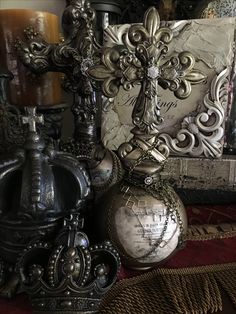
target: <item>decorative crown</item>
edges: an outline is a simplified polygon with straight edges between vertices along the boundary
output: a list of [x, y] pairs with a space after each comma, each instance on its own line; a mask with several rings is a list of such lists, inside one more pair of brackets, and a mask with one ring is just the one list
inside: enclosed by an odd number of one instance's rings
[[79, 214], [71, 214], [69, 219], [64, 219], [64, 226], [53, 244], [38, 242], [33, 243], [26, 248], [18, 263], [17, 268], [21, 276], [23, 286], [32, 298], [33, 313], [51, 314], [52, 313], [62, 314], [71, 313], [92, 313], [97, 312], [102, 297], [116, 280], [116, 275], [120, 265], [119, 257], [117, 252], [108, 241], [97, 245], [89, 246], [89, 242], [85, 233], [81, 231], [83, 224], [83, 220], [79, 218]]
[[28, 114], [23, 119], [23, 123], [28, 125], [28, 134], [23, 148], [17, 150], [9, 158], [3, 157], [0, 161], [0, 206], [1, 210], [0, 215], [0, 253], [8, 263], [15, 263], [16, 257], [33, 238], [41, 238], [50, 234], [54, 234], [58, 228], [58, 223], [62, 224], [62, 218], [71, 213], [67, 208], [83, 209], [90, 194], [90, 181], [85, 168], [76, 158], [69, 154], [60, 152], [49, 146], [46, 146], [37, 131], [36, 127], [38, 123], [43, 123], [43, 117], [36, 114], [35, 108], [26, 108]]

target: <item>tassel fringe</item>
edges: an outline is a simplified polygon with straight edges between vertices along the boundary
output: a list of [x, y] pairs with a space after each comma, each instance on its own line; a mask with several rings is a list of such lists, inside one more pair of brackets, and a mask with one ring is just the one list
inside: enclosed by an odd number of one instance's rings
[[179, 313], [186, 314], [199, 314], [214, 313], [218, 311], [222, 311], [222, 301], [221, 290], [223, 289], [230, 298], [236, 308], [236, 262], [230, 264], [206, 266], [178, 269], [157, 269], [143, 275], [121, 281], [112, 288], [105, 297], [101, 304], [99, 313], [104, 314], [156, 314], [175, 314]]

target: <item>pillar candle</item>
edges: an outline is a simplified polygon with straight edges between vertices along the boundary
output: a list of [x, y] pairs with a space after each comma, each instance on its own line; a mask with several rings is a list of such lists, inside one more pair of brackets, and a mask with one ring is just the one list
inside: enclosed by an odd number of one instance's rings
[[60, 74], [50, 72], [43, 74], [33, 74], [30, 69], [24, 66], [18, 57], [15, 47], [15, 42], [18, 37], [25, 41], [24, 30], [25, 29], [30, 26], [44, 38], [44, 40], [50, 43], [55, 43], [59, 41], [59, 24], [58, 17], [55, 15], [50, 13], [30, 10], [26, 9], [4, 9], [0, 11], [0, 68], [7, 69], [13, 73], [14, 77], [10, 84], [9, 93], [8, 98], [11, 104], [22, 106], [39, 106], [49, 107], [61, 103], [61, 83]]

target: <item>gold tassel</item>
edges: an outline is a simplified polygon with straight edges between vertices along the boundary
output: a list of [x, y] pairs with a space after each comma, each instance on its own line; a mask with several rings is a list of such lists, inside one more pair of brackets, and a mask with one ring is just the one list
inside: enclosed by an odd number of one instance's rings
[[204, 241], [208, 240], [219, 239], [235, 237], [236, 235], [236, 223], [220, 223], [222, 224], [212, 225], [192, 225], [188, 226], [188, 228], [187, 233], [184, 238], [185, 241]]
[[222, 287], [226, 292], [230, 298], [236, 308], [236, 271], [234, 270], [227, 270], [229, 271], [220, 272], [216, 273], [216, 277], [218, 282], [220, 283]]
[[178, 269], [157, 269], [143, 275], [121, 281], [112, 288], [105, 297], [101, 304], [99, 313], [104, 314], [160, 314], [200, 314], [213, 313], [218, 311], [222, 311], [222, 299], [220, 289], [223, 289], [228, 295], [236, 308], [236, 263], [230, 263], [232, 264], [214, 265], [188, 268]]

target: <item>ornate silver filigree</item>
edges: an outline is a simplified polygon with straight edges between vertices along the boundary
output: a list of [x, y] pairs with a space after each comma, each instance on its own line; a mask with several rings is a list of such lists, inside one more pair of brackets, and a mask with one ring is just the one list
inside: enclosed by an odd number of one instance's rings
[[182, 122], [181, 129], [174, 138], [167, 134], [160, 134], [160, 138], [167, 144], [171, 152], [181, 155], [188, 154], [195, 157], [203, 155], [207, 157], [220, 157], [222, 153], [222, 141], [224, 133], [223, 125], [225, 120], [225, 110], [227, 105], [228, 87], [228, 79], [229, 69], [226, 68], [212, 80], [210, 89], [204, 98], [203, 102], [205, 110], [202, 112], [195, 115], [190, 115], [185, 117]]

